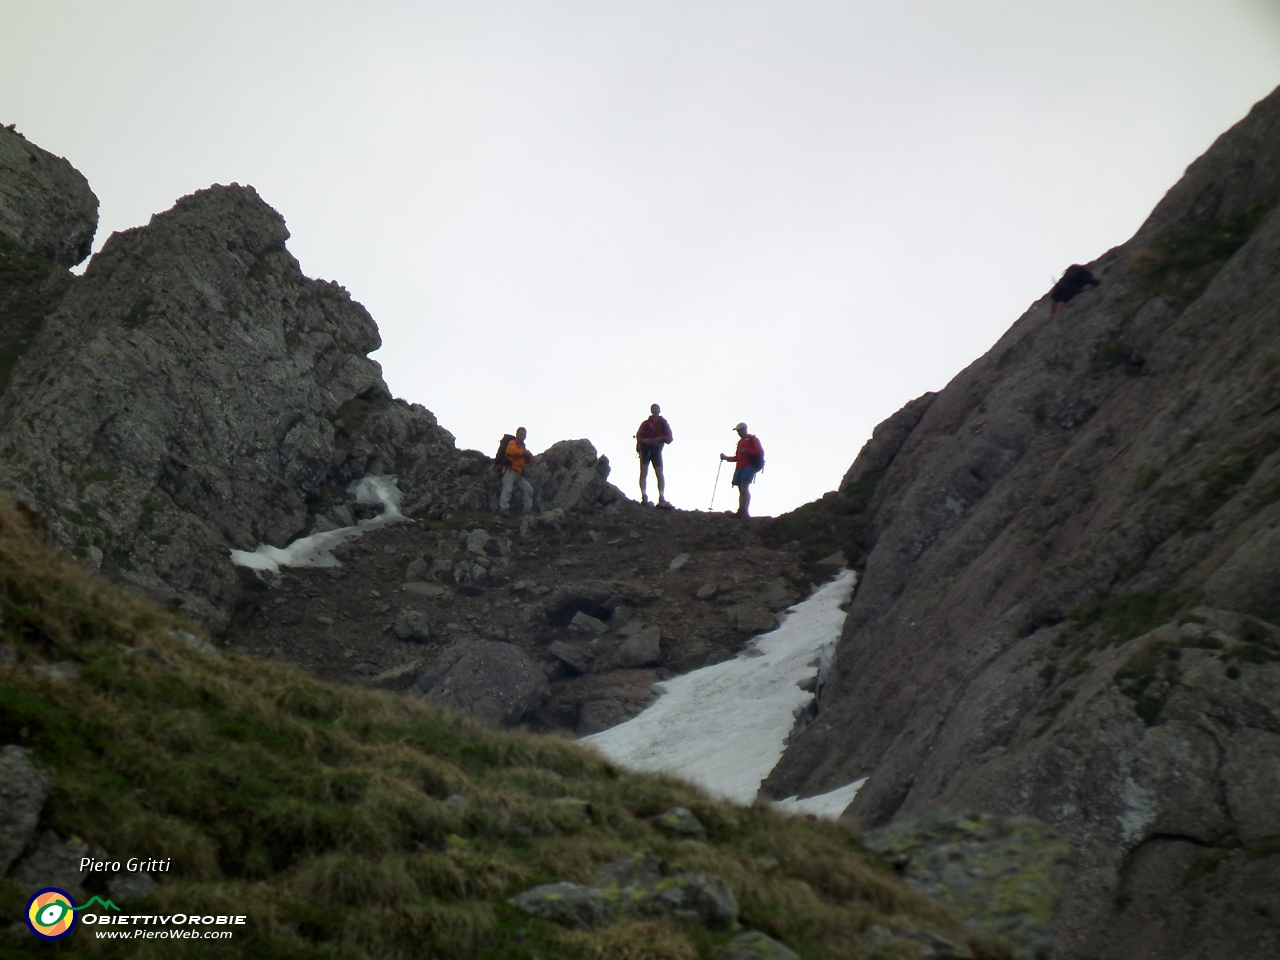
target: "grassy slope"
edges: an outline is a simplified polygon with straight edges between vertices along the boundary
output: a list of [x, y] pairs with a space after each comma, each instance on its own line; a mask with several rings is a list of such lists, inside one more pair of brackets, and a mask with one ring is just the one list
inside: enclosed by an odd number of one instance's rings
[[[216, 952], [219, 957], [504, 957], [694, 958], [728, 937], [675, 921], [636, 922], [611, 931], [573, 932], [529, 918], [505, 904], [506, 898], [536, 883], [564, 879], [589, 883], [596, 865], [644, 846], [676, 865], [721, 874], [740, 900], [742, 923], [784, 940], [809, 958], [866, 956], [860, 933], [876, 922], [906, 929], [926, 927], [964, 940], [953, 920], [870, 859], [847, 828], [721, 804], [675, 779], [625, 774], [588, 750], [561, 740], [489, 731], [416, 701], [326, 685], [299, 673], [241, 657], [210, 658], [167, 636], [169, 630], [193, 626], [93, 578], [46, 547], [10, 502], [0, 502], [0, 588], [5, 640], [17, 645], [23, 665], [0, 668], [0, 743], [21, 743], [56, 780], [42, 825], [106, 848], [113, 857], [173, 857], [173, 878], [146, 898], [120, 904], [126, 912], [244, 913], [250, 919], [233, 940], [202, 949], [198, 943], [97, 941], [84, 926], [57, 945], [41, 945], [24, 929], [0, 934], [4, 957], [63, 955], [176, 956]], [[708, 828], [711, 842], [675, 841], [643, 819], [676, 803], [692, 808]], [[29, 889], [0, 880], [0, 926], [19, 922]], [[79, 681], [49, 681], [29, 672], [31, 663], [70, 660], [82, 669]], [[589, 819], [577, 805], [554, 802], [568, 796], [590, 802]], [[148, 645], [170, 662], [129, 650]]]

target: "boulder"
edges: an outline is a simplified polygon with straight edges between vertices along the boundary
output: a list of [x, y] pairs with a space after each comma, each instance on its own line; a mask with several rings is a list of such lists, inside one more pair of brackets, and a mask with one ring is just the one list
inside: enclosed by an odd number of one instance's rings
[[402, 611], [397, 618], [393, 627], [393, 633], [396, 638], [405, 641], [426, 642], [430, 640], [432, 636], [431, 624], [429, 618], [421, 611], [409, 608]]
[[89, 845], [73, 840], [63, 841], [51, 829], [41, 832], [33, 847], [13, 866], [11, 874], [12, 878], [34, 889], [45, 887], [57, 887], [78, 900], [82, 897], [82, 883], [84, 876], [80, 871], [80, 860], [91, 855], [96, 859], [106, 859], [105, 852], [98, 850], [91, 851]]
[[659, 661], [661, 656], [661, 634], [658, 627], [651, 626], [642, 630], [619, 645], [617, 653], [619, 662], [626, 668], [636, 668], [653, 664]]
[[726, 609], [726, 615], [736, 629], [743, 632], [757, 634], [771, 631], [776, 627], [777, 622], [773, 614], [767, 607], [753, 604], [738, 604]]
[[543, 673], [519, 648], [511, 644], [493, 641], [471, 641], [456, 644], [441, 654], [428, 672], [419, 679], [412, 689], [415, 696], [468, 715], [490, 726], [516, 725], [540, 700], [547, 686]]
[[67, 268], [78, 264], [90, 254], [98, 220], [98, 201], [85, 178], [67, 160], [48, 153], [9, 127], [0, 127], [0, 233], [28, 252]]
[[769, 611], [778, 612], [794, 604], [799, 597], [783, 580], [774, 580], [761, 587], [758, 594], [758, 599]]
[[647, 849], [622, 857], [599, 868], [595, 887], [568, 883], [548, 884], [533, 888], [512, 898], [507, 902], [532, 915], [574, 928], [611, 926], [624, 921], [655, 917], [672, 916], [695, 920], [709, 927], [731, 927], [736, 923], [738, 910], [736, 899], [722, 878], [715, 875], [680, 871], [673, 873]]
[[604, 622], [581, 611], [577, 611], [569, 622], [569, 632], [590, 637], [599, 637], [609, 632], [609, 626]]
[[621, 492], [607, 482], [610, 469], [607, 457], [597, 456], [597, 451], [587, 439], [557, 442], [542, 452], [526, 470], [524, 476], [534, 488], [538, 503], [546, 510], [591, 506], [610, 502], [621, 497]]
[[683, 806], [675, 806], [649, 819], [659, 828], [683, 837], [705, 841], [707, 837], [706, 830], [693, 812]]
[[638, 912], [643, 916], [662, 916], [671, 915], [695, 919], [709, 927], [732, 927], [737, 921], [738, 906], [734, 895], [722, 878], [712, 874], [691, 873], [677, 875], [661, 880], [637, 902]]
[[547, 648], [548, 653], [570, 667], [575, 672], [581, 674], [590, 672], [593, 659], [589, 651], [583, 649], [561, 641], [553, 641]]
[[0, 749], [0, 877], [5, 876], [11, 866], [34, 837], [45, 800], [53, 784], [52, 779], [33, 765], [22, 746], [8, 745]]
[[511, 898], [507, 902], [513, 906], [533, 916], [572, 928], [592, 928], [605, 926], [616, 922], [616, 907], [603, 892], [593, 887], [564, 882], [536, 886]]

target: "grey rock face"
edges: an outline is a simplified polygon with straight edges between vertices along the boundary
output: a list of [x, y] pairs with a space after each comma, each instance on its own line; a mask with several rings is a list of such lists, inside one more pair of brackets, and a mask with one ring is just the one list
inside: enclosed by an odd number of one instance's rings
[[476, 641], [457, 644], [437, 658], [430, 672], [421, 677], [413, 689], [417, 696], [465, 714], [492, 726], [516, 724], [537, 704], [546, 688], [546, 680], [541, 671], [519, 648], [511, 644], [491, 641]]
[[186, 601], [185, 611], [220, 629], [240, 588], [227, 551], [269, 543], [280, 546], [308, 529], [308, 501], [342, 500], [344, 486], [365, 474], [401, 471], [418, 506], [432, 502], [435, 488], [424, 464], [445, 462], [453, 443], [426, 409], [392, 401], [376, 364], [365, 355], [381, 343], [371, 318], [339, 285], [306, 279], [284, 246], [288, 233], [281, 217], [247, 187], [213, 187], [183, 199], [146, 226], [114, 235], [44, 324], [0, 400], [0, 480], [42, 511], [56, 540], [91, 566], [122, 581], [167, 588]]
[[32, 764], [23, 748], [15, 745], [0, 747], [0, 877], [5, 876], [11, 866], [34, 837], [41, 809], [52, 785], [52, 779]]
[[[1229, 955], [1261, 959], [1276, 923], [1274, 914], [1246, 917], [1225, 899], [1280, 862], [1252, 854], [1270, 817], [1273, 778], [1254, 757], [1271, 757], [1279, 713], [1272, 693], [1277, 653], [1266, 622], [1280, 615], [1280, 362], [1280, 329], [1275, 322], [1280, 286], [1280, 92], [1269, 96], [1187, 171], [1132, 240], [1089, 265], [1102, 282], [1052, 318], [1046, 298], [1032, 306], [991, 350], [935, 395], [915, 402], [877, 431], [845, 478], [851, 502], [863, 503], [857, 551], [866, 564], [815, 716], [764, 785], [773, 796], [822, 792], [869, 774], [847, 815], [871, 827], [939, 803], [1034, 817], [1060, 828], [1076, 852], [1058, 920], [1056, 951], [1064, 958], [1120, 956], [1137, 942], [1152, 960]], [[1159, 908], [1151, 886], [1162, 869], [1180, 869], [1196, 844], [1214, 855], [1219, 886], [1196, 881], [1159, 887], [1170, 899]], [[1205, 639], [1177, 635], [1181, 619], [1206, 619]], [[1240, 921], [1225, 938], [1221, 920], [1229, 915]]]
[[0, 127], [0, 232], [29, 252], [67, 268], [78, 264], [89, 255], [97, 225], [98, 201], [85, 178], [64, 159], [53, 155], [26, 140], [22, 135], [6, 127]]

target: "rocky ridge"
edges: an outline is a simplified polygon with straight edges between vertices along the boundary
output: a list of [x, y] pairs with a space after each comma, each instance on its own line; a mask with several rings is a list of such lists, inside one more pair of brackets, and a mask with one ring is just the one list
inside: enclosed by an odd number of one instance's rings
[[[304, 277], [285, 245], [289, 235], [282, 218], [248, 186], [215, 186], [184, 198], [148, 225], [112, 235], [80, 279], [62, 269], [96, 227], [96, 200], [69, 165], [0, 130], [0, 197], [24, 198], [0, 207], [1, 257], [0, 374], [9, 374], [0, 399], [0, 483], [45, 515], [54, 539], [94, 569], [176, 607], [221, 632], [241, 591], [228, 551], [286, 544], [318, 522], [351, 523], [347, 486], [367, 474], [396, 474], [410, 515], [441, 515], [451, 509], [486, 509], [496, 497], [484, 454], [457, 450], [452, 437], [424, 407], [393, 399], [370, 352], [381, 346], [376, 324], [340, 285]], [[557, 506], [609, 501], [618, 494], [607, 482], [608, 465], [585, 440], [556, 445], [530, 478], [544, 501]], [[35, 179], [27, 168], [58, 174]]]
[[1073, 868], [1058, 919], [1056, 957], [1153, 957], [1267, 957], [1280, 950], [1280, 629], [1280, 229], [1280, 91], [1267, 98], [1188, 169], [1132, 240], [1088, 265], [1103, 282], [1053, 318], [1046, 298], [1034, 304], [995, 346], [939, 392], [919, 398], [879, 427], [846, 476], [839, 494], [784, 519], [778, 537], [824, 527], [863, 573], [816, 715], [765, 784], [775, 795], [818, 793], [869, 774], [848, 815], [871, 828], [939, 805], [1039, 818], [1057, 826], [1072, 843]]

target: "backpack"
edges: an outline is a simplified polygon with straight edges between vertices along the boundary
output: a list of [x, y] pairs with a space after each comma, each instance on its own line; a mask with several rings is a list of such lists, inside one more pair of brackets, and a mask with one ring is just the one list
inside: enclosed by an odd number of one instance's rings
[[511, 434], [504, 434], [497, 452], [494, 458], [494, 468], [499, 472], [512, 466], [506, 454], [508, 444], [517, 438]]
[[759, 454], [749, 454], [749, 464], [754, 470], [759, 471], [764, 468], [765, 463], [762, 445], [756, 436], [751, 435], [754, 440], [759, 450]]

